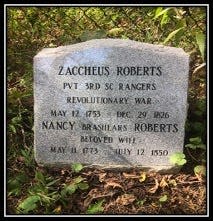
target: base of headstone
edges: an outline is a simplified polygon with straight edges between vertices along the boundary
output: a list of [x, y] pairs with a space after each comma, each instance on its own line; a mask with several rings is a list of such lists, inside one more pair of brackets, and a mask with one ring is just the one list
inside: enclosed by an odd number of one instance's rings
[[[137, 166], [133, 167], [125, 166], [112, 166], [94, 165], [86, 165], [82, 164], [83, 168], [88, 169], [95, 170], [93, 169], [98, 169], [106, 171], [119, 172], [137, 171], [138, 170], [143, 171], [148, 173], [155, 172], [161, 174], [174, 174], [179, 173], [182, 167], [178, 166], [169, 167], [167, 166], [157, 166], [153, 168], [154, 167], [149, 167]], [[54, 169], [54, 168], [58, 170], [59, 169], [66, 169], [70, 170], [71, 168], [71, 163], [70, 165], [61, 163], [62, 164], [45, 164], [45, 165], [45, 167], [52, 168], [53, 171]], [[37, 165], [43, 167], [44, 165], [44, 164], [39, 164]]]

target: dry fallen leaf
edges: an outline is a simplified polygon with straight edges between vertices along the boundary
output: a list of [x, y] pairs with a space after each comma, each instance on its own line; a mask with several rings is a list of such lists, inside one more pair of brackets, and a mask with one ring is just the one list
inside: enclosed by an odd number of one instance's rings
[[159, 186], [158, 180], [155, 178], [155, 186], [151, 188], [148, 192], [153, 193], [155, 193]]
[[99, 191], [96, 187], [95, 189], [91, 189], [85, 198], [86, 198], [84, 201], [84, 206], [85, 208], [88, 207], [88, 206], [95, 197], [96, 199], [96, 197], [99, 193]]
[[96, 188], [94, 189], [93, 189], [89, 192], [85, 198], [84, 202], [83, 203], [84, 208], [87, 208], [91, 203], [94, 199], [104, 198], [109, 197], [111, 197], [115, 194], [114, 193], [113, 191], [102, 191]]
[[62, 212], [61, 211], [61, 205], [60, 205], [54, 209], [53, 212], [58, 213]]
[[146, 178], [146, 173], [145, 172], [141, 172], [139, 180], [139, 182], [144, 182]]
[[113, 189], [117, 187], [122, 188], [120, 189], [124, 190], [122, 186], [119, 184], [113, 181], [107, 181], [107, 182], [104, 186], [104, 188], [113, 187]]
[[163, 177], [159, 185], [161, 185], [159, 186], [163, 188], [169, 185], [168, 184], [166, 181], [166, 177]]
[[81, 173], [86, 176], [90, 176], [95, 173], [91, 171], [87, 171], [89, 172], [83, 172]]
[[169, 179], [169, 184], [173, 185], [174, 187], [177, 186], [177, 183], [175, 179], [171, 179], [170, 181]]
[[61, 175], [64, 175], [65, 173], [65, 171], [63, 170], [61, 170]]
[[157, 203], [151, 203], [152, 206], [156, 208], [159, 206], [155, 204]]
[[141, 176], [139, 176], [135, 174], [130, 174], [123, 172], [123, 176], [128, 179], [130, 178], [134, 179], [137, 178], [137, 179]]
[[135, 201], [136, 197], [132, 194], [124, 194], [120, 196], [118, 196], [117, 200], [116, 198], [116, 203], [120, 205], [128, 205]]
[[99, 176], [99, 182], [103, 182], [105, 177], [107, 173], [101, 173], [97, 176]]

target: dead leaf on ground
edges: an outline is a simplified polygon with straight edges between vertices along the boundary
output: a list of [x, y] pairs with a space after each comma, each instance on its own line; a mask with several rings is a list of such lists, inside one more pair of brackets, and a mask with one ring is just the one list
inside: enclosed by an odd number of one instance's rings
[[145, 172], [141, 172], [139, 180], [139, 182], [144, 182], [146, 179], [146, 173]]
[[113, 189], [117, 187], [122, 189], [124, 191], [123, 187], [118, 183], [117, 183], [113, 181], [106, 181], [106, 185], [105, 183], [104, 188], [108, 189], [106, 188], [111, 187], [113, 187]]
[[160, 207], [155, 203], [154, 202], [150, 204], [152, 205], [152, 206], [156, 208]]
[[175, 179], [171, 179], [170, 181], [169, 179], [169, 184], [173, 185], [175, 188], [177, 185], [177, 183]]
[[131, 179], [129, 178], [133, 179], [137, 179], [141, 176], [139, 176], [135, 174], [130, 174], [123, 172], [123, 176], [128, 179]]
[[53, 212], [57, 213], [61, 213], [61, 208], [62, 208], [60, 204], [59, 206], [54, 209]]
[[107, 191], [102, 191], [98, 189], [94, 188], [96, 189], [92, 189], [87, 195], [85, 201], [84, 199], [84, 204], [83, 204], [86, 209], [91, 203], [94, 199], [100, 198], [111, 197], [114, 195], [114, 192], [110, 191], [106, 192]]
[[94, 198], [96, 198], [97, 195], [100, 195], [100, 191], [96, 188], [95, 189], [91, 189], [85, 198], [86, 198], [84, 201], [84, 207], [88, 207], [88, 206]]
[[65, 171], [63, 170], [61, 170], [61, 175], [64, 175], [65, 173]]
[[201, 181], [205, 180], [205, 177], [201, 174], [196, 174], [196, 176], [198, 180], [198, 181], [203, 182]]
[[125, 191], [132, 188], [135, 184], [135, 180], [129, 180], [123, 184]]
[[101, 173], [97, 176], [99, 176], [99, 182], [103, 182], [105, 177], [106, 177], [106, 174], [108, 173]]
[[160, 187], [164, 188], [169, 185], [168, 184], [166, 181], [166, 177], [163, 177], [159, 185], [160, 185]]
[[155, 186], [148, 190], [148, 192], [153, 193], [155, 193], [157, 190], [159, 186], [158, 180], [155, 178]]
[[136, 199], [136, 197], [132, 194], [122, 194], [124, 195], [118, 196], [117, 200], [116, 198], [116, 203], [120, 205], [128, 205], [135, 201]]
[[88, 171], [87, 172], [83, 172], [81, 173], [86, 176], [90, 176], [95, 173], [92, 171]]

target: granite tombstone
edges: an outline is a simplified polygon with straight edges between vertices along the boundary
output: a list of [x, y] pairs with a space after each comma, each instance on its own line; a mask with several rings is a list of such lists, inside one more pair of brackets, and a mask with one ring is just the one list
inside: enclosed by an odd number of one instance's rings
[[187, 100], [189, 57], [182, 49], [178, 48], [155, 45], [128, 40], [114, 39], [96, 39], [72, 45], [44, 49], [34, 57], [34, 138], [35, 158], [39, 164], [52, 165], [60, 165], [78, 163], [90, 166], [99, 166], [107, 168], [128, 167], [143, 167], [157, 170], [173, 168], [169, 160], [172, 154], [183, 151], [184, 133], [184, 128], [187, 112]]

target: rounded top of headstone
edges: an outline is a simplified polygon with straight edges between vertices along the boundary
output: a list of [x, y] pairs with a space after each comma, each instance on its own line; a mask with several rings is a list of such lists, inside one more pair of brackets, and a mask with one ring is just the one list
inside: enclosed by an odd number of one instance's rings
[[163, 55], [164, 53], [168, 54], [174, 54], [181, 57], [184, 56], [189, 56], [182, 48], [170, 47], [162, 45], [149, 44], [127, 39], [114, 39], [109, 38], [105, 39], [94, 39], [87, 41], [70, 45], [55, 47], [57, 48], [45, 48], [40, 51], [35, 57], [41, 57], [46, 56], [44, 57], [53, 56], [60, 56], [60, 54], [64, 54], [87, 49], [94, 48], [124, 48], [136, 50], [141, 50], [156, 54], [160, 54]]

